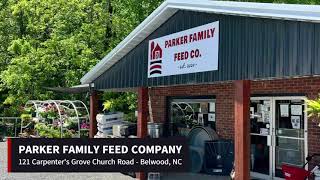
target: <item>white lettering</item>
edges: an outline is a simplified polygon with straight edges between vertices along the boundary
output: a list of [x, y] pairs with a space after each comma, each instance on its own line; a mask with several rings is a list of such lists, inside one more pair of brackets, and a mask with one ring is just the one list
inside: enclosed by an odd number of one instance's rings
[[39, 145], [27, 146], [19, 145], [19, 154], [23, 153], [28, 154], [59, 154], [59, 146], [53, 145], [54, 146], [50, 145]]
[[25, 149], [25, 146], [19, 145], [19, 154], [21, 154], [24, 150], [25, 152], [26, 147]]
[[157, 145], [149, 146], [151, 145], [139, 145], [141, 146], [134, 145], [133, 147], [132, 145], [131, 152], [134, 154], [169, 154], [180, 154], [181, 152], [182, 146], [174, 145], [163, 146]]

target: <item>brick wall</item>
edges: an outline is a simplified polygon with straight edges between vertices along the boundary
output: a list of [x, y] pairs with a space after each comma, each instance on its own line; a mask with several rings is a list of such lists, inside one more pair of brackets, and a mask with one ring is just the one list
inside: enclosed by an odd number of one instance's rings
[[[219, 83], [207, 85], [193, 85], [183, 86], [161, 87], [150, 88], [150, 95], [153, 112], [152, 112], [154, 120], [157, 121], [164, 122], [166, 117], [166, 106], [167, 96], [188, 96], [211, 95], [216, 95], [216, 125], [218, 134], [223, 138], [233, 138], [234, 134], [234, 110], [233, 112], [234, 104], [234, 88], [232, 82], [225, 82], [223, 83]], [[291, 93], [296, 94], [304, 94], [309, 98], [315, 98], [320, 92], [320, 77], [306, 77], [304, 78], [296, 78], [276, 80], [270, 80], [252, 81], [251, 86], [251, 94], [286, 94]], [[308, 124], [308, 148], [309, 154], [316, 153], [320, 153], [320, 127], [309, 119]]]
[[234, 91], [232, 83], [220, 83], [213, 85], [200, 85], [202, 86], [194, 85], [185, 86], [163, 87], [151, 88], [149, 91], [151, 100], [152, 108], [152, 113], [154, 121], [161, 122], [165, 122], [166, 115], [167, 111], [166, 106], [167, 96], [188, 96], [211, 95], [216, 95], [216, 122], [217, 132], [221, 137], [231, 139], [234, 133], [233, 122], [233, 109], [234, 105], [233, 100], [233, 91]]

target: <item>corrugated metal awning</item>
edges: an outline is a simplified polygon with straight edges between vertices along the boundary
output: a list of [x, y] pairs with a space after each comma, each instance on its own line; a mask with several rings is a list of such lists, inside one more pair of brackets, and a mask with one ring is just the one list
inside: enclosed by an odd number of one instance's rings
[[91, 70], [81, 78], [81, 83], [84, 84], [91, 83], [102, 74], [117, 62], [120, 60], [140, 43], [149, 35], [158, 28], [179, 10], [185, 10], [220, 14], [254, 17], [274, 19], [282, 19], [294, 21], [305, 21], [320, 23], [320, 5], [307, 5], [285, 4], [260, 3], [242, 2], [217, 1], [207, 0], [167, 0], [152, 13], [136, 28]]

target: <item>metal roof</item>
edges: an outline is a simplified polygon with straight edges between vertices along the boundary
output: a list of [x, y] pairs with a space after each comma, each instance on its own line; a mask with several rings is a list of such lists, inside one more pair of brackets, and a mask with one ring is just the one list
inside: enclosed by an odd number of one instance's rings
[[82, 84], [92, 83], [97, 78], [117, 62], [140, 43], [149, 35], [158, 28], [175, 13], [179, 10], [186, 10], [229, 15], [244, 16], [274, 19], [281, 19], [295, 21], [303, 21], [320, 23], [320, 5], [308, 5], [286, 4], [257, 3], [245, 2], [216, 1], [206, 0], [168, 0], [163, 3], [139, 25], [121, 42], [106, 56], [86, 74], [81, 79]]

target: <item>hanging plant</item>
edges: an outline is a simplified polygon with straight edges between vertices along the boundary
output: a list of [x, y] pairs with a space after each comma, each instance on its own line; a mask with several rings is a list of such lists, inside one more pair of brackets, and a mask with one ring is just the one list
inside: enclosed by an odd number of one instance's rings
[[315, 123], [316, 122], [319, 127], [320, 127], [320, 97], [316, 98], [318, 99], [312, 100], [306, 100], [307, 104], [307, 108], [306, 110], [308, 114], [308, 117], [312, 119]]

